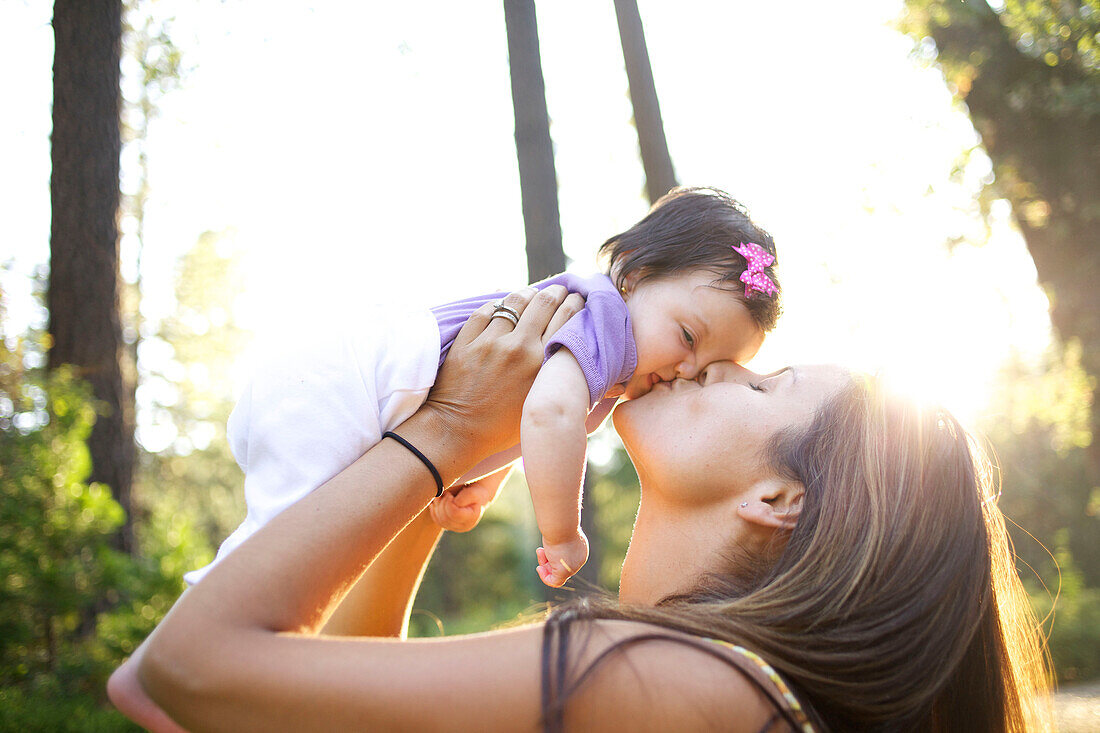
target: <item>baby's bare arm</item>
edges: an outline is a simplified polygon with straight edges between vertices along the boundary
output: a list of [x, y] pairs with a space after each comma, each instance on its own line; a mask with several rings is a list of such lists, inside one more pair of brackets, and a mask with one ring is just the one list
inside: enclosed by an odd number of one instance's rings
[[552, 543], [574, 536], [579, 526], [581, 481], [583, 476], [587, 435], [585, 425], [589, 404], [588, 386], [579, 364], [569, 351], [560, 348], [542, 367], [524, 403], [521, 424], [521, 443], [525, 473], [540, 530], [545, 540]]

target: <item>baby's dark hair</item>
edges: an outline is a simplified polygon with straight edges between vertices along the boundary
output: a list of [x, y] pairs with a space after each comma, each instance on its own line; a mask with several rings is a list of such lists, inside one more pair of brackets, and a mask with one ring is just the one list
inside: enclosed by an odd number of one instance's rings
[[773, 256], [777, 257], [774, 241], [767, 232], [752, 222], [745, 207], [721, 190], [709, 187], [677, 187], [659, 199], [644, 218], [626, 231], [610, 238], [600, 248], [599, 255], [607, 258], [607, 267], [616, 279], [616, 286], [622, 288], [632, 275], [636, 284], [646, 279], [666, 277], [701, 269], [713, 271], [718, 276], [714, 284], [735, 291], [756, 323], [766, 332], [774, 329], [780, 314], [780, 284], [775, 272], [777, 261], [763, 271], [776, 285], [777, 291], [771, 296], [755, 291], [746, 299], [740, 277], [746, 271], [747, 259], [731, 248], [749, 242], [757, 244]]

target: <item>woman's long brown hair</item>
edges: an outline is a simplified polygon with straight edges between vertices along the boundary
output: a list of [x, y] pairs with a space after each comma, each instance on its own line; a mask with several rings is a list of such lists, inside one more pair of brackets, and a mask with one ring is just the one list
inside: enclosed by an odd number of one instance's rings
[[626, 607], [603, 601], [589, 601], [550, 617], [546, 633], [559, 639], [560, 654], [544, 653], [544, 680], [557, 680], [544, 699], [547, 721], [557, 718], [572, 688], [565, 681], [568, 626], [584, 618], [630, 619], [740, 644], [759, 653], [784, 677], [824, 727], [840, 730], [1016, 731], [1049, 729], [1049, 662], [1013, 561], [1013, 553], [994, 494], [993, 473], [982, 450], [948, 411], [923, 407], [883, 392], [874, 380], [858, 379], [822, 406], [809, 428], [776, 435], [768, 457], [778, 473], [799, 480], [805, 488], [801, 517], [789, 536], [776, 538], [776, 559], [746, 574], [752, 565], [731, 557], [729, 574], [708, 577], [693, 591], [664, 600], [657, 608]]

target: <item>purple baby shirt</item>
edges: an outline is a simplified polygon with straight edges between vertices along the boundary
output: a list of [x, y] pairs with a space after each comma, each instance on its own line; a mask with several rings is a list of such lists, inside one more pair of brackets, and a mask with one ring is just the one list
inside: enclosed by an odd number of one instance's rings
[[[568, 273], [562, 273], [532, 285], [539, 290], [556, 283], [587, 298], [585, 307], [557, 331], [547, 345], [544, 361], [560, 348], [568, 349], [580, 365], [589, 389], [590, 407], [595, 406], [612, 386], [627, 381], [637, 367], [637, 355], [629, 314], [625, 303], [609, 277], [601, 273], [587, 278]], [[430, 309], [437, 320], [441, 338], [440, 361], [441, 366], [457, 334], [474, 310], [485, 303], [498, 301], [509, 293], [500, 292], [472, 297]]]

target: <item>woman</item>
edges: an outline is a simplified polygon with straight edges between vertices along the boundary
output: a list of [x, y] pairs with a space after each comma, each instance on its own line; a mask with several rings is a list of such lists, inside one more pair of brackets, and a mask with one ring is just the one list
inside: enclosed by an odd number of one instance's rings
[[[1033, 705], [1042, 690], [1042, 657], [1011, 561], [1001, 519], [965, 433], [947, 413], [923, 411], [889, 399], [837, 368], [795, 368], [761, 378], [734, 364], [716, 364], [696, 381], [666, 384], [617, 410], [615, 423], [639, 472], [643, 498], [622, 575], [620, 603], [573, 606], [539, 625], [488, 634], [413, 641], [370, 639], [333, 641], [315, 636], [357, 578], [356, 600], [368, 605], [329, 622], [362, 634], [399, 636], [417, 580], [438, 534], [424, 508], [435, 492], [435, 481], [419, 458], [395, 441], [384, 441], [240, 547], [180, 601], [138, 654], [136, 678], [152, 698], [185, 727], [197, 730], [467, 729], [496, 730], [621, 727], [644, 730], [910, 729], [1013, 730], [1041, 724]], [[462, 331], [427, 404], [397, 431], [427, 456], [448, 482], [515, 439], [522, 398], [541, 361], [541, 344], [568, 313], [555, 311], [565, 292], [525, 292], [505, 300], [522, 314], [517, 327], [480, 311]]]

